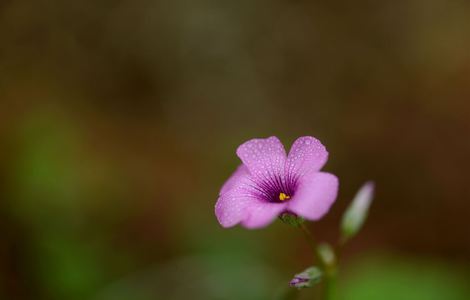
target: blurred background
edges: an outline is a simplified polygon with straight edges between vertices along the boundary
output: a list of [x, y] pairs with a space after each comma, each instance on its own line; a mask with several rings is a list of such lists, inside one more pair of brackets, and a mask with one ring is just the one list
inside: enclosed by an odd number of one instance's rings
[[[0, 13], [0, 299], [142, 300], [153, 299], [280, 299], [293, 275], [311, 264], [310, 250], [299, 232], [279, 222], [263, 230], [221, 229], [212, 211], [221, 185], [240, 162], [234, 153], [237, 146], [250, 138], [277, 135], [288, 147], [299, 135], [317, 136], [331, 152], [326, 170], [338, 175], [341, 183], [340, 195], [329, 216], [310, 226], [320, 240], [336, 241], [340, 215], [364, 180], [376, 180], [377, 192], [368, 223], [360, 235], [347, 246], [342, 264], [338, 299], [469, 299], [470, 275], [470, 188], [468, 171], [470, 167], [470, 5], [469, 1], [421, 0], [402, 1], [214, 0], [191, 1], [125, 0], [77, 1], [41, 0], [1, 0]], [[300, 292], [300, 299], [315, 299], [317, 288]]]

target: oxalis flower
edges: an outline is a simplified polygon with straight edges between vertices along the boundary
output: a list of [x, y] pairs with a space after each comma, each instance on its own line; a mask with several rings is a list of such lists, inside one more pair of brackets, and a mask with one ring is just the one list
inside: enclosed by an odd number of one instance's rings
[[328, 153], [320, 141], [313, 137], [307, 136], [299, 138], [295, 141], [287, 155], [283, 145], [277, 137], [271, 137], [264, 139], [252, 139], [239, 146], [236, 152], [242, 163], [222, 187], [215, 208], [215, 213], [220, 224], [224, 227], [232, 227], [239, 223], [246, 228], [260, 228], [268, 225], [280, 214], [288, 212], [302, 217], [308, 220], [317, 220], [327, 213], [336, 198], [338, 189], [338, 180], [335, 175], [319, 171], [328, 160]]

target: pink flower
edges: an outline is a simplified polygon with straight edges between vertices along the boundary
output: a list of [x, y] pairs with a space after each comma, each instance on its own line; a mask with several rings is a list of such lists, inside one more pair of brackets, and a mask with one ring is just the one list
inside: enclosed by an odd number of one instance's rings
[[288, 155], [279, 139], [275, 136], [264, 139], [251, 139], [238, 147], [237, 153], [242, 163], [222, 187], [215, 208], [215, 213], [220, 224], [224, 227], [232, 227], [239, 223], [246, 228], [260, 228], [266, 226], [282, 213], [289, 212], [310, 220], [317, 220], [327, 213], [336, 198], [338, 189], [338, 180], [336, 176], [329, 173], [319, 172], [328, 159], [328, 153], [320, 141], [312, 137], [307, 136], [298, 138], [292, 146]]

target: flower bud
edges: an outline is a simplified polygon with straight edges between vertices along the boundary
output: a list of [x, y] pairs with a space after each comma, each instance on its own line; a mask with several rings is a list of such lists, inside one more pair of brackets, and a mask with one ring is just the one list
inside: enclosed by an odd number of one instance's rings
[[317, 250], [318, 254], [321, 259], [322, 263], [327, 267], [334, 266], [336, 263], [336, 257], [335, 253], [333, 249], [330, 244], [324, 243], [320, 243], [322, 244], [318, 245]]
[[374, 182], [366, 182], [357, 193], [349, 206], [343, 215], [342, 220], [341, 227], [342, 239], [343, 243], [358, 233], [361, 228], [367, 217], [369, 208], [374, 196]]
[[321, 282], [320, 281], [322, 277], [322, 272], [318, 267], [312, 266], [300, 273], [295, 275], [293, 279], [289, 283], [291, 287], [295, 287], [299, 289], [309, 287], [316, 283]]

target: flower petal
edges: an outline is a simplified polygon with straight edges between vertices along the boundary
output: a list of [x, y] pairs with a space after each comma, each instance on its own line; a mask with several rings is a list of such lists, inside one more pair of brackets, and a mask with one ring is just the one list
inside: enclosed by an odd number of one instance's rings
[[250, 229], [254, 229], [264, 227], [268, 225], [275, 219], [279, 216], [279, 214], [285, 210], [287, 206], [287, 203], [272, 203], [259, 201], [256, 203], [252, 203], [247, 211], [247, 216], [242, 222], [243, 226]]
[[237, 154], [252, 175], [257, 178], [269, 178], [281, 174], [284, 170], [286, 158], [286, 153], [283, 145], [277, 137], [273, 136], [265, 139], [252, 139], [239, 146], [237, 150]]
[[288, 210], [293, 212], [309, 220], [318, 220], [325, 214], [326, 214], [336, 199], [338, 190], [338, 178], [333, 174], [321, 172], [313, 172], [308, 174], [307, 174], [299, 179], [299, 185], [292, 200], [288, 202]]
[[254, 203], [259, 200], [252, 197], [248, 196], [244, 194], [238, 194], [235, 189], [223, 194], [224, 195], [219, 196], [218, 200], [215, 206], [215, 213], [218, 220], [221, 225], [226, 228], [234, 226], [240, 222], [247, 217], [246, 209], [252, 203]]
[[221, 195], [227, 192], [237, 186], [243, 178], [244, 177], [249, 175], [248, 168], [244, 165], [242, 163], [224, 184], [221, 189], [219, 193], [219, 195]]
[[286, 166], [288, 174], [293, 174], [299, 176], [311, 171], [319, 171], [323, 167], [326, 162], [328, 158], [328, 153], [325, 148], [319, 140], [313, 137], [309, 136], [305, 136], [297, 139], [293, 144], [289, 152], [287, 159], [287, 164]]
[[266, 226], [274, 220], [286, 207], [286, 203], [273, 203], [265, 202], [259, 199], [259, 187], [257, 187], [255, 181], [245, 165], [241, 164], [227, 181], [222, 188], [217, 202], [215, 208], [215, 213], [220, 224], [224, 227], [231, 227], [241, 222], [245, 228], [258, 228]]

